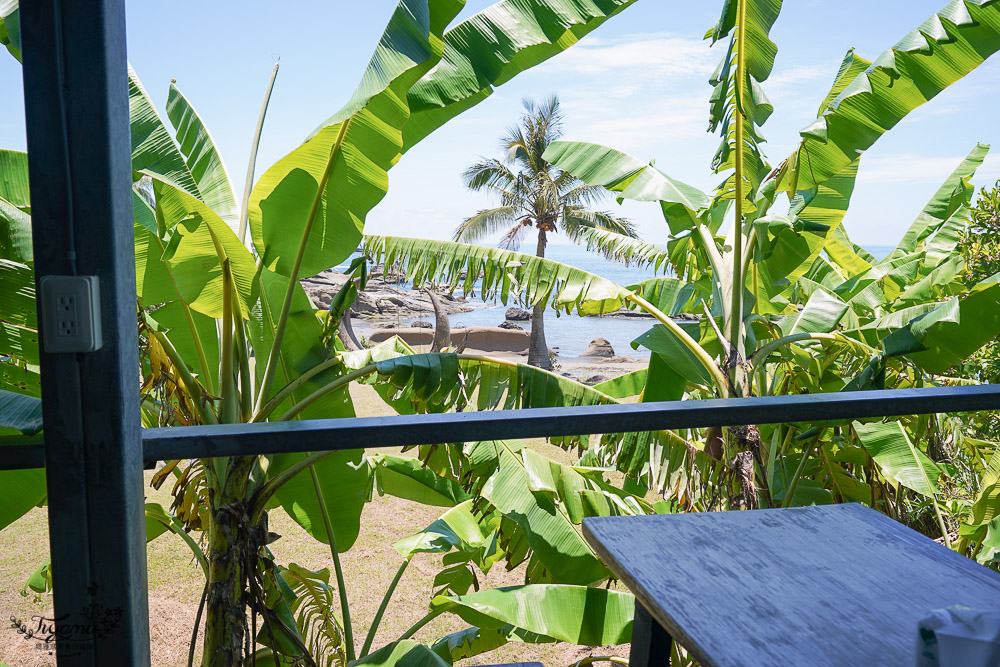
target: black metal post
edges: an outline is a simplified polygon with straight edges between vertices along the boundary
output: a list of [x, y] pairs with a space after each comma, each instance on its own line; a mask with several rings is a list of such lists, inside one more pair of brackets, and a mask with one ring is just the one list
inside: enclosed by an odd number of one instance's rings
[[672, 639], [669, 634], [638, 600], [636, 600], [629, 660], [630, 667], [646, 667], [655, 665], [666, 666], [671, 664]]
[[53, 353], [41, 350], [43, 410], [55, 616], [60, 633], [56, 653], [60, 666], [150, 665], [140, 428], [133, 232], [130, 197], [131, 175], [124, 0], [33, 0], [20, 4], [36, 282], [49, 275], [96, 275], [99, 280], [103, 348], [91, 353]]

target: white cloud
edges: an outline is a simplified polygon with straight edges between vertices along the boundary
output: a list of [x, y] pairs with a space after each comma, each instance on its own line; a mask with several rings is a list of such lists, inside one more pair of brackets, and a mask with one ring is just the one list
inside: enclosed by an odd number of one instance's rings
[[598, 74], [613, 74], [624, 77], [647, 79], [666, 75], [703, 78], [711, 74], [721, 56], [718, 49], [711, 50], [705, 41], [666, 33], [633, 34], [616, 40], [602, 40], [590, 39], [555, 57], [540, 69], [547, 74], [570, 73], [591, 75]]
[[[865, 183], [942, 183], [964, 159], [965, 155], [945, 156], [927, 156], [909, 153], [863, 158], [860, 166], [858, 180]], [[985, 178], [996, 178], [1000, 169], [1000, 155], [989, 155], [978, 171], [977, 183]]]

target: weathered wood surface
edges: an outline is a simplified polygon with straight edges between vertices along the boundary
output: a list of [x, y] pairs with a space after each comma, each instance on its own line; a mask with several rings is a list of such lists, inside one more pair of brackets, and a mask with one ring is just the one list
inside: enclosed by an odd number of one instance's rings
[[917, 623], [929, 610], [960, 604], [976, 608], [1000, 608], [1000, 576], [875, 511], [856, 504], [752, 511], [585, 519], [583, 532], [591, 545], [669, 634], [705, 666], [801, 665], [863, 666], [914, 664]]

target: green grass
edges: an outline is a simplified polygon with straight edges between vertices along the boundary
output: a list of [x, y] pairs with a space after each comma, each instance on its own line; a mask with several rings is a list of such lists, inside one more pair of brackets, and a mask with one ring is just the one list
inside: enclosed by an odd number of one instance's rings
[[[445, 510], [388, 497], [375, 497], [362, 514], [360, 536], [352, 549], [342, 556], [357, 645], [360, 650], [376, 610], [401, 561], [391, 544], [427, 526]], [[186, 665], [188, 645], [205, 579], [187, 547], [175, 536], [165, 534], [147, 545], [147, 553], [153, 666], [178, 667]], [[46, 509], [38, 507], [0, 533], [0, 610], [22, 621], [51, 610], [51, 596], [21, 595], [26, 579], [48, 557]], [[423, 554], [416, 557], [407, 570], [378, 631], [374, 645], [378, 647], [395, 639], [426, 613], [434, 576], [441, 567], [440, 556]], [[279, 509], [269, 515], [269, 530], [282, 536], [270, 546], [280, 564], [293, 562], [310, 569], [334, 568], [328, 546], [315, 540]], [[567, 665], [588, 655], [627, 655], [628, 646], [592, 650], [564, 645], [511, 644], [489, 654], [460, 664], [538, 660], [548, 666]], [[53, 655], [37, 650], [12, 629], [0, 633], [0, 663], [29, 667], [55, 664]], [[359, 416], [394, 415], [369, 387], [354, 385], [351, 390]], [[420, 631], [415, 638], [428, 641], [466, 626], [457, 617], [441, 616]], [[507, 573], [501, 563], [479, 582], [483, 589], [523, 583], [523, 567]], [[573, 455], [538, 439], [526, 444], [561, 462], [572, 463]], [[169, 508], [171, 500], [169, 480], [159, 491], [147, 486], [152, 473], [146, 473], [146, 498]]]

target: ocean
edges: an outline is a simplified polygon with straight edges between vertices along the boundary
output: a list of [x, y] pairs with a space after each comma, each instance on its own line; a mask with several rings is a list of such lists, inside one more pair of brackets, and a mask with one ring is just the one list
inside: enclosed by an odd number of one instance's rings
[[[638, 358], [648, 358], [649, 352], [644, 348], [632, 349], [630, 343], [656, 323], [650, 319], [630, 319], [610, 317], [582, 317], [564, 314], [558, 316], [551, 309], [545, 316], [546, 341], [550, 349], [556, 350], [563, 359], [579, 358], [593, 338], [602, 337], [610, 342], [616, 354]], [[596, 274], [624, 286], [637, 283], [656, 276], [652, 270], [625, 266], [608, 260], [579, 246], [570, 244], [550, 244], [546, 249], [546, 258], [575, 266], [588, 272]], [[451, 327], [472, 326], [497, 326], [504, 321], [506, 309], [515, 303], [484, 302], [477, 297], [469, 297], [470, 302], [484, 305], [475, 310], [450, 316]], [[892, 250], [891, 246], [871, 246], [867, 250], [878, 258], [885, 257]], [[429, 314], [424, 317], [412, 318], [401, 321], [404, 326], [416, 321], [424, 320], [433, 323], [433, 316]], [[342, 266], [334, 267], [338, 271], [346, 270], [349, 261]], [[527, 330], [531, 322], [517, 322]]]

